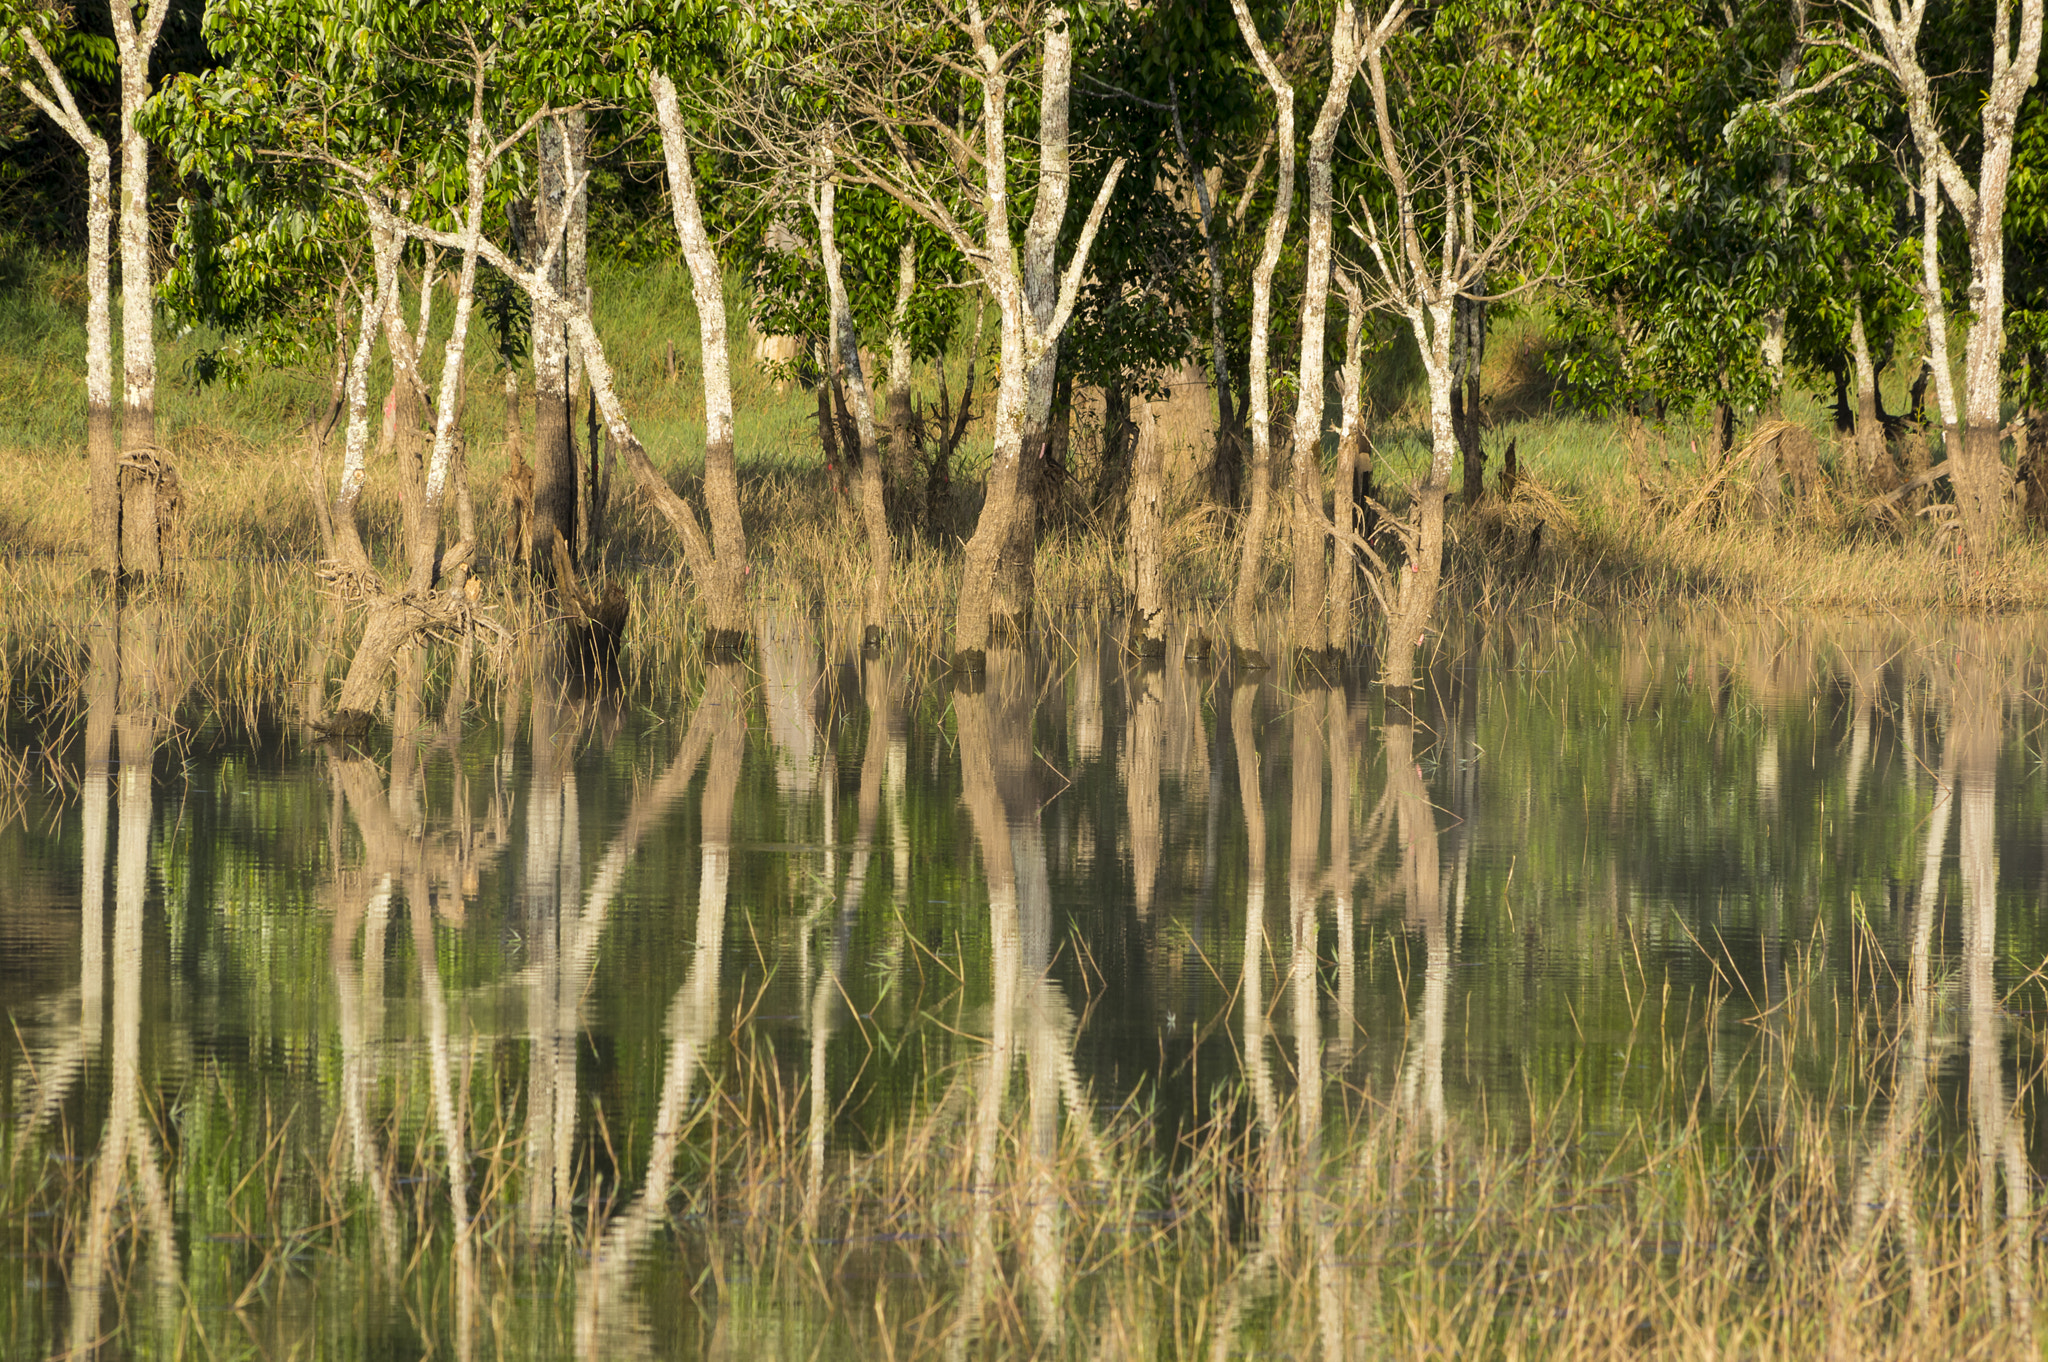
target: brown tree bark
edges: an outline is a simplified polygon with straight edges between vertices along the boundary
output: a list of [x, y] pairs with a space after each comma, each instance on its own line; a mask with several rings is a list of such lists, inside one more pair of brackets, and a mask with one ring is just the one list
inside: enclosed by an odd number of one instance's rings
[[1851, 354], [1855, 383], [1855, 413], [1854, 438], [1858, 478], [1868, 491], [1886, 492], [1897, 481], [1896, 470], [1891, 467], [1878, 406], [1876, 375], [1864, 325], [1863, 309], [1859, 298], [1853, 302], [1851, 333]]
[[1132, 566], [1134, 599], [1133, 648], [1143, 659], [1165, 656], [1166, 620], [1163, 577], [1163, 522], [1164, 454], [1150, 404], [1142, 394], [1131, 395], [1137, 427], [1130, 486], [1128, 551]]

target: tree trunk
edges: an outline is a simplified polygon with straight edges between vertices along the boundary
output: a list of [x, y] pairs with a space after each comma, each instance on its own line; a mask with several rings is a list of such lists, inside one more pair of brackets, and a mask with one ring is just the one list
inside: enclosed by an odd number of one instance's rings
[[90, 519], [89, 559], [93, 574], [111, 582], [119, 576], [121, 504], [119, 477], [120, 446], [117, 439], [112, 394], [110, 242], [113, 221], [110, 154], [104, 140], [93, 134], [85, 144], [88, 168], [87, 259], [87, 447]]
[[705, 394], [706, 428], [704, 491], [713, 547], [711, 579], [703, 583], [708, 613], [707, 646], [714, 651], [732, 651], [744, 645], [747, 625], [745, 603], [746, 542], [741, 521], [735, 460], [731, 372], [723, 274], [705, 229], [697, 197], [689, 149], [674, 85], [667, 75], [656, 72], [650, 82], [663, 143], [676, 228], [690, 272], [699, 324]]
[[1292, 89], [1260, 39], [1246, 0], [1231, 0], [1238, 27], [1276, 99], [1276, 143], [1279, 155], [1277, 196], [1266, 227], [1262, 251], [1254, 271], [1249, 364], [1249, 420], [1252, 438], [1251, 485], [1248, 510], [1242, 527], [1237, 577], [1230, 605], [1233, 651], [1242, 665], [1265, 666], [1265, 661], [1257, 646], [1255, 607], [1263, 576], [1263, 541], [1266, 536], [1273, 452], [1269, 360], [1272, 279], [1282, 253], [1291, 212], [1295, 177], [1295, 126]]
[[1163, 581], [1163, 527], [1162, 502], [1164, 478], [1163, 451], [1150, 405], [1141, 393], [1130, 398], [1135, 411], [1137, 431], [1131, 473], [1128, 550], [1132, 566], [1134, 605], [1134, 649], [1143, 658], [1163, 657], [1165, 650], [1166, 624]]
[[1868, 344], [1861, 303], [1859, 298], [1853, 301], [1851, 343], [1856, 393], [1854, 436], [1858, 478], [1867, 490], [1877, 492], [1888, 490], [1897, 480], [1888, 465], [1886, 442], [1878, 408], [1876, 376]]
[[383, 301], [373, 285], [373, 292], [364, 299], [361, 319], [344, 391], [346, 416], [342, 473], [331, 514], [335, 537], [335, 555], [341, 567], [371, 581], [375, 575], [361, 536], [357, 508], [366, 478], [366, 458], [369, 432], [368, 403], [369, 368], [373, 355]]
[[[120, 68], [120, 221], [124, 368], [122, 445], [126, 452], [158, 460], [154, 397], [155, 376], [154, 305], [149, 229], [148, 142], [136, 121], [143, 104], [150, 98], [149, 60], [169, 8], [169, 0], [152, 0], [139, 29], [133, 11], [123, 3], [111, 8]], [[153, 462], [123, 467], [120, 477], [121, 519], [121, 566], [123, 575], [152, 578], [163, 570], [162, 540], [158, 506], [162, 464]]]
[[893, 495], [893, 522], [901, 528], [921, 523], [924, 516], [923, 482], [919, 475], [912, 436], [913, 414], [911, 384], [913, 363], [908, 324], [909, 310], [916, 286], [916, 240], [907, 229], [899, 248], [898, 288], [891, 316], [887, 403], [890, 433], [887, 472], [888, 487]]
[[1345, 349], [1340, 375], [1341, 398], [1337, 466], [1332, 520], [1334, 526], [1332, 562], [1328, 583], [1327, 646], [1332, 655], [1341, 656], [1349, 652], [1354, 629], [1357, 551], [1348, 536], [1359, 532], [1357, 509], [1357, 478], [1364, 439], [1362, 412], [1364, 300], [1361, 284], [1347, 271], [1339, 270], [1336, 277], [1346, 302]]
[[1461, 492], [1465, 507], [1475, 506], [1485, 497], [1484, 464], [1480, 402], [1486, 323], [1486, 305], [1482, 300], [1461, 295], [1457, 300], [1455, 318], [1455, 365], [1457, 373], [1452, 395], [1454, 425], [1460, 449], [1463, 474]]
[[1329, 639], [1324, 547], [1329, 522], [1323, 518], [1321, 442], [1325, 402], [1325, 333], [1332, 264], [1332, 155], [1360, 62], [1358, 13], [1351, 5], [1339, 5], [1331, 34], [1331, 80], [1309, 140], [1306, 263], [1301, 310], [1300, 358], [1297, 373], [1297, 403], [1293, 423], [1293, 561], [1291, 642], [1299, 652], [1322, 653]]
[[1937, 176], [1931, 161], [1924, 166], [1921, 185], [1922, 241], [1922, 277], [1919, 288], [1928, 336], [1927, 367], [1933, 383], [1946, 453], [1954, 453], [1957, 413], [1945, 302], [1940, 277], [1938, 243], [1942, 200]]
[[[573, 564], [578, 540], [577, 453], [574, 442], [570, 352], [565, 324], [559, 316], [547, 316], [536, 308], [530, 325], [536, 390], [532, 465], [535, 480], [533, 509], [534, 571], [544, 580], [552, 576], [554, 560], [548, 541], [558, 536], [569, 550]], [[540, 186], [536, 203], [541, 255], [550, 261], [549, 282], [572, 308], [579, 302], [570, 282], [568, 240], [578, 180], [577, 150], [562, 119], [545, 120], [537, 131]]]
[[1414, 684], [1414, 659], [1433, 611], [1441, 579], [1445, 500], [1457, 444], [1451, 413], [1451, 395], [1454, 378], [1450, 352], [1454, 299], [1446, 299], [1409, 315], [1421, 346], [1429, 387], [1433, 455], [1427, 474], [1416, 492], [1413, 546], [1390, 594], [1387, 652], [1383, 667], [1383, 682], [1390, 688], [1404, 689]]
[[480, 114], [472, 114], [466, 170], [467, 192], [463, 250], [457, 282], [454, 315], [444, 353], [433, 443], [426, 474], [420, 523], [411, 547], [409, 590], [423, 593], [439, 583], [452, 591], [461, 589], [474, 548], [473, 524], [461, 524], [445, 558], [436, 558], [443, 503], [453, 482], [458, 508], [468, 522], [466, 478], [460, 455], [457, 422], [460, 409], [467, 333], [474, 306], [475, 281], [479, 257], [490, 147], [489, 136]]
[[885, 503], [883, 462], [878, 444], [876, 413], [861, 361], [858, 334], [844, 281], [842, 261], [836, 238], [836, 174], [831, 130], [828, 126], [823, 139], [821, 176], [816, 212], [831, 315], [831, 329], [836, 340], [845, 396], [853, 417], [860, 449], [860, 505], [870, 556], [870, 575], [863, 608], [864, 646], [879, 646], [886, 626], [891, 586], [891, 545]]

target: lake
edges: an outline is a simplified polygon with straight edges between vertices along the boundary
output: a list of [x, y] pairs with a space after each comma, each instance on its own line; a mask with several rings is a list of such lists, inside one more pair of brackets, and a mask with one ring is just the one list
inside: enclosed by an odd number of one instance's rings
[[1131, 655], [1116, 616], [1049, 617], [967, 686], [915, 639], [864, 656], [857, 633], [813, 615], [762, 613], [747, 654], [610, 685], [474, 645], [406, 657], [369, 738], [326, 742], [289, 711], [193, 685], [192, 620], [143, 604], [83, 621], [63, 662], [9, 680], [0, 779], [0, 1153], [0, 1351], [11, 1357], [723, 1357], [1943, 1354], [1958, 1340], [2036, 1356], [2048, 1015], [2048, 619], [1814, 619], [1693, 611], [1557, 626], [1503, 620], [1454, 626], [1415, 693], [1389, 696], [1359, 662], [1334, 679], [1189, 661], [1180, 624], [1162, 664]]

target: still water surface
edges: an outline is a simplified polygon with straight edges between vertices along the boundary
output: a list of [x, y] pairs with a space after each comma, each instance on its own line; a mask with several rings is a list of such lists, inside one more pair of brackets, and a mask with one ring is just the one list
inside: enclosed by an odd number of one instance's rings
[[[845, 1356], [913, 1335], [963, 1352], [1088, 1350], [1051, 1317], [1114, 1313], [1083, 1286], [1103, 1236], [1180, 1233], [1164, 1188], [1202, 1142], [1301, 1140], [1331, 1161], [1367, 1112], [1430, 1148], [1461, 1136], [1515, 1147], [1569, 1113], [1576, 1143], [1596, 1150], [1685, 1094], [1702, 1144], [1753, 1159], [1760, 1113], [1794, 1089], [1817, 1101], [1855, 1197], [1883, 1200], [1871, 1151], [1908, 1135], [1930, 1160], [1979, 1160], [2021, 1243], [2046, 1149], [2028, 1077], [2039, 1066], [2048, 834], [2048, 621], [1799, 623], [1718, 617], [1474, 633], [1405, 705], [1355, 676], [1337, 685], [1128, 657], [1115, 619], [1068, 618], [991, 661], [972, 694], [914, 648], [871, 655], [811, 618], [763, 617], [750, 655], [625, 694], [588, 693], [541, 670], [471, 689], [417, 662], [397, 681], [385, 728], [358, 746], [329, 745], [289, 720], [211, 712], [173, 675], [166, 622], [136, 611], [97, 623], [71, 699], [16, 685], [7, 744], [72, 785], [25, 784], [0, 835], [0, 1152], [0, 1351], [9, 1356]], [[1274, 1188], [1246, 1173], [1223, 1236], [1246, 1263], [1257, 1257]], [[1228, 1318], [1227, 1352], [1296, 1307], [1279, 1288]], [[929, 1201], [894, 1221], [835, 1214], [848, 1190]]]

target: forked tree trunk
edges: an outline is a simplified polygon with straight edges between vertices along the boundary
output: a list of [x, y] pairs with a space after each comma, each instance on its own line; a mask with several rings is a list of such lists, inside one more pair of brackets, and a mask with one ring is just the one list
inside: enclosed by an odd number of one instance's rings
[[823, 159], [816, 211], [831, 314], [831, 328], [836, 341], [845, 397], [854, 419], [860, 450], [860, 499], [863, 522], [870, 555], [869, 579], [863, 606], [864, 646], [879, 645], [886, 626], [891, 583], [891, 547], [884, 496], [884, 474], [873, 401], [862, 366], [858, 334], [844, 281], [842, 262], [836, 238], [836, 172], [830, 127], [823, 137]]
[[[576, 454], [573, 436], [570, 348], [563, 320], [534, 312], [531, 330], [535, 385], [535, 410], [532, 464], [534, 475], [533, 530], [535, 549], [531, 566], [543, 580], [552, 576], [554, 559], [547, 541], [560, 536], [575, 561], [578, 514]], [[560, 119], [550, 119], [536, 130], [540, 179], [537, 210], [542, 250], [552, 262], [549, 282], [573, 307], [575, 300], [569, 284], [567, 241], [578, 173], [574, 147]]]
[[[1007, 150], [1007, 76], [1004, 58], [992, 40], [978, 0], [968, 0], [968, 23], [982, 99], [981, 142], [983, 179], [981, 275], [999, 313], [999, 374], [991, 434], [992, 454], [982, 513], [965, 550], [955, 621], [954, 668], [973, 674], [985, 670], [1001, 559], [1012, 542], [1013, 522], [1031, 509], [1020, 505], [1025, 422], [1034, 379], [1044, 374], [1039, 362], [1056, 351], [1055, 341], [1071, 314], [1094, 238], [1126, 163], [1122, 157], [1112, 163], [1080, 233], [1048, 320], [1039, 324], [1030, 308], [1011, 232]], [[1051, 140], [1062, 161], [1057, 167], [1040, 167], [1062, 196], [1057, 218], [1043, 189], [1034, 227], [1042, 215], [1056, 226], [1042, 243], [1047, 252], [1057, 248], [1057, 222], [1064, 217], [1065, 117], [1070, 46], [1063, 10], [1053, 9], [1042, 28], [1046, 75], [1040, 98], [1057, 106], [1058, 119]], [[1041, 135], [1049, 133], [1042, 103]]]
[[[708, 612], [707, 645], [714, 651], [729, 651], [744, 646], [747, 626], [744, 585], [746, 545], [740, 514], [735, 458], [730, 356], [722, 271], [707, 235], [698, 202], [688, 143], [673, 81], [658, 71], [649, 78], [669, 177], [674, 222], [690, 272], [699, 324], [705, 394], [706, 430], [704, 492], [713, 548], [709, 578], [702, 583]], [[583, 353], [587, 365], [591, 354], [586, 346]]]
[[1029, 369], [1024, 409], [1024, 458], [1007, 517], [1006, 533], [994, 565], [992, 609], [996, 618], [1019, 630], [1028, 622], [1035, 600], [1035, 547], [1043, 492], [1050, 480], [1055, 432], [1055, 393], [1060, 377], [1059, 337], [1049, 334], [1060, 291], [1058, 247], [1070, 195], [1069, 110], [1073, 40], [1065, 9], [1055, 6], [1047, 11], [1043, 26], [1038, 132], [1039, 172], [1033, 211], [1025, 232], [1021, 264], [1022, 297], [1043, 345]]
[[1339, 269], [1335, 278], [1345, 299], [1345, 350], [1340, 375], [1341, 398], [1338, 438], [1338, 457], [1332, 521], [1334, 526], [1332, 564], [1328, 582], [1327, 645], [1332, 655], [1348, 654], [1353, 639], [1357, 582], [1357, 550], [1349, 537], [1359, 529], [1355, 498], [1360, 449], [1364, 439], [1362, 412], [1363, 350], [1365, 302], [1361, 285], [1347, 270]]
[[1331, 34], [1331, 80], [1309, 140], [1306, 263], [1301, 310], [1300, 357], [1297, 372], [1297, 403], [1293, 423], [1293, 561], [1291, 642], [1299, 652], [1321, 654], [1329, 638], [1324, 550], [1328, 523], [1323, 516], [1321, 445], [1325, 392], [1325, 333], [1333, 254], [1332, 229], [1332, 155], [1360, 62], [1359, 13], [1348, 3], [1338, 5]]
[[1141, 392], [1131, 396], [1137, 428], [1131, 473], [1128, 552], [1131, 560], [1134, 601], [1133, 648], [1143, 658], [1164, 656], [1167, 623], [1163, 587], [1163, 514], [1164, 456], [1150, 404]]
[[1231, 603], [1231, 629], [1234, 654], [1243, 665], [1262, 666], [1266, 663], [1257, 646], [1255, 605], [1263, 574], [1263, 542], [1267, 532], [1273, 451], [1269, 359], [1272, 279], [1282, 253], [1291, 213], [1295, 173], [1295, 126], [1292, 87], [1265, 48], [1245, 0], [1231, 0], [1238, 27], [1273, 94], [1276, 106], [1276, 143], [1279, 157], [1277, 194], [1265, 231], [1262, 251], [1254, 270], [1249, 359], [1249, 421], [1252, 439], [1251, 484], [1247, 514], [1242, 526], [1237, 575]]
[[24, 75], [18, 85], [24, 95], [72, 138], [86, 158], [88, 189], [86, 224], [86, 377], [90, 571], [110, 582], [120, 574], [120, 522], [119, 449], [112, 403], [111, 310], [111, 239], [114, 219], [111, 154], [105, 139], [83, 118], [63, 73], [34, 36], [25, 30], [19, 35], [48, 82], [46, 89]]
[[909, 310], [916, 284], [916, 241], [907, 229], [899, 248], [898, 288], [891, 316], [887, 406], [890, 434], [887, 475], [894, 498], [895, 522], [902, 527], [922, 522], [924, 513], [923, 479], [919, 477], [912, 436], [913, 414], [911, 385], [913, 364], [908, 324]]
[[[459, 412], [468, 326], [474, 309], [475, 281], [479, 257], [490, 147], [489, 138], [479, 110], [471, 116], [466, 173], [468, 192], [454, 314], [444, 352], [433, 442], [425, 479], [420, 523], [411, 550], [409, 590], [423, 593], [438, 583], [453, 591], [462, 587], [474, 545], [467, 504], [466, 478], [459, 451], [456, 423]], [[452, 486], [463, 521], [444, 561], [436, 556], [443, 505]]]

